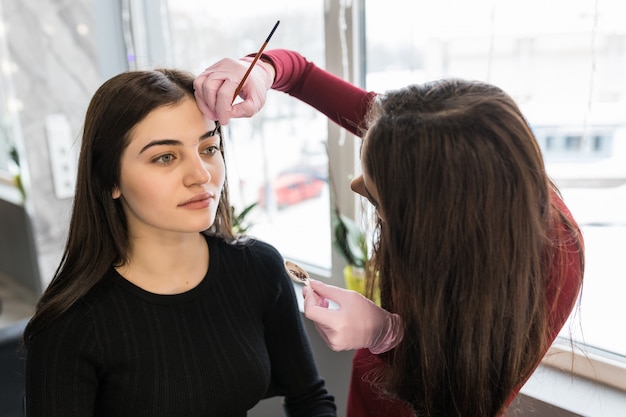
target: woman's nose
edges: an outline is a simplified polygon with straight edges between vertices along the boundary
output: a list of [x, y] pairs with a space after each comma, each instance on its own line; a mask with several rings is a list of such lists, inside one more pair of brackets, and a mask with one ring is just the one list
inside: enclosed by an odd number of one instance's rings
[[350, 186], [352, 190], [356, 193], [361, 195], [362, 196], [367, 198], [368, 197], [367, 192], [364, 185], [363, 177], [364, 176], [360, 175], [358, 177], [354, 178], [351, 182]]
[[187, 171], [185, 179], [185, 185], [204, 184], [210, 180], [211, 176], [208, 165], [203, 160], [200, 156], [191, 159], [188, 163]]

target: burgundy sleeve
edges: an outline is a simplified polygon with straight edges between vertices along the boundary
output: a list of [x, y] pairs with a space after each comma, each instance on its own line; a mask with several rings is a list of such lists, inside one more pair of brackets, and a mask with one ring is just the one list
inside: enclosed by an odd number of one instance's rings
[[415, 415], [407, 404], [396, 399], [384, 395], [372, 380], [375, 380], [378, 370], [382, 370], [384, 363], [380, 357], [371, 353], [368, 348], [357, 350], [354, 355], [348, 396], [346, 417], [376, 417], [380, 416], [411, 417]]
[[[555, 220], [550, 235], [558, 255], [551, 259], [546, 285], [546, 295], [548, 311], [548, 320], [546, 332], [546, 353], [567, 321], [574, 308], [582, 287], [582, 278], [584, 270], [584, 241], [578, 225], [564, 202], [555, 190], [551, 190], [551, 200], [552, 208], [555, 212]], [[524, 381], [509, 397], [506, 406], [510, 405], [519, 392], [526, 381]]]
[[557, 250], [563, 254], [564, 261], [559, 263], [553, 263], [548, 277], [546, 296], [549, 310], [548, 335], [548, 341], [553, 342], [571, 314], [581, 290], [584, 265], [584, 241], [578, 226], [571, 213], [557, 192], [553, 190], [551, 196], [552, 207], [557, 211], [559, 220], [554, 227], [553, 234]]
[[362, 136], [364, 129], [364, 121], [370, 105], [376, 94], [372, 92], [368, 92], [320, 68], [297, 52], [281, 49], [267, 51], [262, 55], [263, 60], [270, 62], [275, 67], [276, 75], [272, 88], [286, 93], [310, 105], [324, 114], [334, 122], [356, 135]]

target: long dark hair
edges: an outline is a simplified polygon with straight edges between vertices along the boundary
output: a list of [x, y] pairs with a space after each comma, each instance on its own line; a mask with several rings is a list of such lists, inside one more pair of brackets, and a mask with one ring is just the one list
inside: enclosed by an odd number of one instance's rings
[[551, 241], [553, 225], [562, 219], [551, 204], [552, 185], [545, 171], [541, 153], [530, 127], [512, 99], [499, 88], [484, 83], [450, 79], [408, 87], [380, 96], [375, 105], [363, 148], [363, 167], [377, 188], [382, 219], [377, 223], [374, 261], [378, 271], [382, 305], [404, 319], [404, 339], [389, 357], [389, 365], [382, 374], [381, 384], [424, 416], [498, 416], [511, 394], [535, 369], [547, 347], [548, 306], [546, 296], [546, 280], [556, 253]]
[[[77, 180], [67, 241], [61, 261], [52, 280], [40, 299], [35, 313], [25, 330], [25, 343], [36, 332], [60, 316], [96, 285], [112, 266], [122, 266], [128, 259], [129, 239], [124, 212], [118, 199], [112, 199], [112, 190], [119, 184], [121, 155], [129, 143], [133, 128], [152, 111], [160, 107], [176, 104], [187, 98], [194, 100], [193, 87], [194, 76], [187, 72], [169, 69], [158, 69], [151, 71], [129, 71], [115, 76], [104, 83], [93, 96], [86, 112], [79, 159]], [[228, 186], [225, 180], [214, 224], [207, 233], [218, 235], [228, 240], [234, 240], [231, 228], [231, 210], [228, 198]], [[224, 152], [222, 138], [221, 145], [222, 157]]]

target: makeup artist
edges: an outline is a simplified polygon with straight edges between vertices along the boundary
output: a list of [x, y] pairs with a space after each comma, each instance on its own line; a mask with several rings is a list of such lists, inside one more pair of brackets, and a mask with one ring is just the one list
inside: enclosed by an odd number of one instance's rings
[[[264, 53], [239, 94], [243, 101], [232, 106], [233, 92], [252, 58], [223, 59], [205, 70], [194, 82], [197, 103], [208, 118], [226, 125], [231, 118], [252, 116], [263, 106], [268, 88], [283, 91], [315, 107], [344, 128], [363, 138], [361, 153], [362, 174], [352, 182], [352, 189], [370, 200], [377, 213], [373, 262], [379, 278], [382, 308], [354, 292], [316, 282], [303, 289], [305, 316], [314, 321], [318, 330], [333, 350], [356, 349], [348, 405], [348, 416], [500, 417], [537, 366], [571, 313], [582, 285], [584, 258], [583, 241], [578, 226], [546, 174], [539, 147], [517, 104], [501, 89], [485, 83], [449, 78], [378, 94], [362, 90], [330, 74], [294, 51], [272, 50]], [[326, 309], [328, 298], [340, 305], [338, 310]]]

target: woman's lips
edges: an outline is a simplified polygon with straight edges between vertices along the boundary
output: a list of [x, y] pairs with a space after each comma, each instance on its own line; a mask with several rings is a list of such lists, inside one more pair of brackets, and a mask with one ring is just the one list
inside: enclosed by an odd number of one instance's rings
[[185, 202], [178, 206], [187, 209], [198, 209], [207, 208], [210, 204], [212, 199], [212, 195], [208, 193], [202, 193], [204, 194], [197, 195]]

